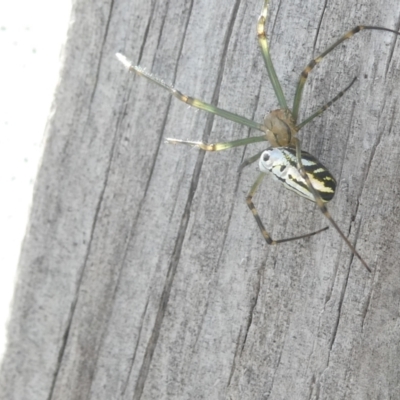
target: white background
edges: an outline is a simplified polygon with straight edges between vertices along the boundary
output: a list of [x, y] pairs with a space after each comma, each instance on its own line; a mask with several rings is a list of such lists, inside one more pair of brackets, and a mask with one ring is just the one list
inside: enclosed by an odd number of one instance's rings
[[32, 196], [34, 181], [39, 164], [43, 148], [44, 131], [54, 92], [58, 80], [62, 47], [66, 37], [72, 0], [51, 1], [47, 0], [14, 0], [0, 2], [0, 49], [1, 53], [0, 72], [0, 184], [2, 189], [0, 199], [0, 338], [0, 361], [2, 358], [6, 342], [6, 327], [16, 276], [19, 254], [27, 223]]

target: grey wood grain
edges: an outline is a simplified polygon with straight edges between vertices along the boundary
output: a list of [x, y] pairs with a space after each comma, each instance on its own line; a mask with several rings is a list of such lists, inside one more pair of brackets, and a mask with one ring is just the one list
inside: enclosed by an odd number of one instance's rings
[[[278, 107], [259, 52], [255, 28], [262, 1], [177, 0], [173, 2], [107, 1], [93, 3], [79, 0], [74, 5], [61, 75], [47, 129], [47, 142], [36, 184], [33, 205], [21, 256], [9, 330], [8, 347], [1, 366], [0, 399], [396, 399], [400, 391], [400, 356], [399, 189], [399, 38], [385, 32], [362, 32], [330, 54], [312, 73], [305, 89], [301, 114], [303, 118], [331, 99], [357, 75], [357, 83], [339, 102], [300, 132], [303, 146], [330, 168], [340, 185], [329, 210], [374, 271], [369, 275], [333, 229], [307, 240], [267, 247], [245, 203], [245, 197], [258, 172], [254, 165], [237, 174], [239, 162], [263, 148], [262, 144], [214, 154], [163, 143], [166, 137], [210, 141], [247, 137], [250, 129], [187, 107], [144, 79], [127, 73], [113, 55], [119, 50], [150, 71], [186, 93], [261, 122], [265, 112]], [[299, 73], [310, 60], [347, 30], [360, 23], [399, 29], [400, 3], [396, 1], [271, 1], [268, 29], [273, 60], [287, 98], [292, 100]], [[267, 227], [277, 239], [317, 230], [327, 223], [314, 205], [267, 179], [254, 200]]]

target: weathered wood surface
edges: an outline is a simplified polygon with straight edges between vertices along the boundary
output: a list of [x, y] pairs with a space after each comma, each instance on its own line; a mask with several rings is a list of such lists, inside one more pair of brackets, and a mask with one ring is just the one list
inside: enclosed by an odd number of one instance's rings
[[[263, 1], [144, 1], [91, 2], [78, 0], [75, 5], [62, 74], [49, 123], [47, 144], [37, 181], [30, 222], [22, 251], [9, 334], [9, 344], [1, 369], [0, 399], [396, 399], [400, 392], [400, 287], [399, 254], [400, 130], [398, 106], [400, 92], [399, 39], [390, 33], [363, 31], [330, 55], [314, 70], [306, 87], [301, 115], [306, 116], [335, 95], [357, 75], [358, 81], [340, 101], [301, 132], [303, 146], [329, 167], [340, 183], [337, 194], [329, 209], [374, 271], [369, 275], [333, 229], [307, 240], [267, 248], [244, 200], [257, 174], [255, 165], [237, 175], [236, 169], [242, 159], [262, 149], [256, 145], [208, 155], [191, 148], [165, 145], [165, 137], [210, 141], [246, 137], [249, 129], [187, 107], [145, 80], [128, 74], [113, 56], [118, 50], [183, 91], [259, 121], [269, 109], [278, 108], [256, 42], [255, 25]], [[359, 23], [399, 28], [400, 3], [396, 0], [350, 2], [342, 1], [272, 1], [268, 28], [273, 59], [287, 97], [292, 100], [299, 73], [309, 60], [341, 34]], [[255, 202], [266, 225], [277, 239], [321, 228], [327, 223], [315, 206], [267, 178]]]

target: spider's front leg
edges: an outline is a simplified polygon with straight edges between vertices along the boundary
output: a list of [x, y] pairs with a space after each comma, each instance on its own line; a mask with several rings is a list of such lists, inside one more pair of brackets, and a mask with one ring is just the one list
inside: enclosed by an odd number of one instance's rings
[[323, 214], [331, 223], [346, 243], [353, 253], [362, 263], [367, 270], [371, 272], [370, 268], [344, 234], [336, 223], [330, 214], [326, 206], [324, 201], [321, 196], [312, 184], [310, 179], [302, 162], [301, 151], [301, 143], [299, 139], [295, 138], [296, 146], [297, 169], [298, 169], [302, 177], [305, 181], [309, 190], [313, 196], [315, 202]]
[[162, 79], [158, 78], [153, 75], [146, 72], [142, 67], [135, 65], [124, 55], [120, 53], [116, 53], [117, 59], [124, 65], [127, 70], [145, 78], [164, 89], [179, 100], [191, 106], [205, 111], [219, 116], [223, 118], [227, 119], [260, 131], [264, 131], [264, 126], [261, 124], [247, 118], [223, 109], [206, 102], [197, 98], [192, 97], [182, 93], [174, 87], [165, 83]]

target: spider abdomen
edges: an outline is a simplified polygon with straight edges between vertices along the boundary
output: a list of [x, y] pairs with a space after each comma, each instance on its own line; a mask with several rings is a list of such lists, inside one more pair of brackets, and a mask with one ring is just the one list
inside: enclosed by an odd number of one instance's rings
[[[259, 168], [264, 173], [268, 172], [272, 173], [274, 179], [282, 183], [285, 187], [310, 200], [315, 202], [315, 198], [309, 189], [306, 182], [300, 173], [297, 167], [296, 149], [289, 147], [276, 147], [265, 150], [262, 154], [259, 161]], [[302, 163], [312, 185], [321, 197], [324, 202], [328, 202], [334, 197], [336, 186], [336, 181], [327, 168], [316, 158], [307, 152], [301, 150]]]

